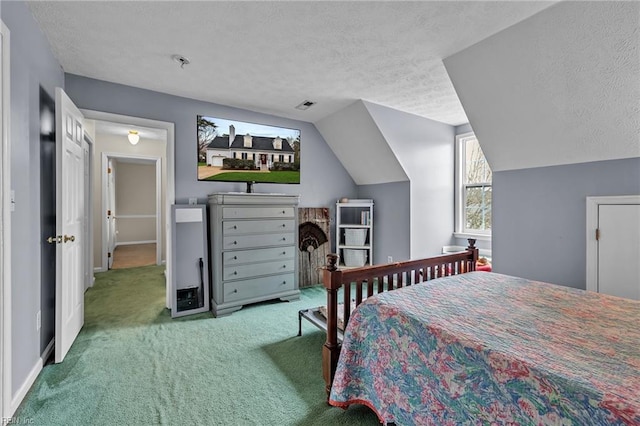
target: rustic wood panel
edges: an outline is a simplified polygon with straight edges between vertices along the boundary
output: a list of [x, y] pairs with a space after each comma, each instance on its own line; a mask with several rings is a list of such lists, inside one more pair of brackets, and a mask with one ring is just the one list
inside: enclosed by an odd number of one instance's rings
[[[326, 263], [326, 256], [331, 250], [330, 223], [329, 208], [298, 208], [299, 220], [299, 242], [298, 246], [299, 254], [299, 287], [306, 287], [321, 284], [323, 279], [322, 268]], [[316, 225], [325, 235], [327, 241], [320, 245], [316, 248], [310, 241], [314, 241], [313, 235], [305, 237], [305, 231], [317, 232], [317, 229], [313, 229], [306, 224], [308, 223]]]

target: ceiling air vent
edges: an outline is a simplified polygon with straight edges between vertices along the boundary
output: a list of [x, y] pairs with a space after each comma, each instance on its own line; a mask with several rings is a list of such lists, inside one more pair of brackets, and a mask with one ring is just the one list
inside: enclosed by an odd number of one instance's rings
[[302, 110], [306, 110], [308, 109], [316, 103], [308, 100], [305, 101], [295, 107], [297, 109]]

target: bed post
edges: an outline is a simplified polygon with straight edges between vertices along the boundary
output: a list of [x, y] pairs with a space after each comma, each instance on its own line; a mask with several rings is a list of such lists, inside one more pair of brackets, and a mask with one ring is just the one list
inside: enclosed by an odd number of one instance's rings
[[338, 290], [342, 285], [342, 271], [338, 270], [337, 266], [338, 256], [335, 254], [327, 254], [327, 264], [323, 272], [323, 283], [327, 291], [327, 336], [325, 344], [323, 345], [322, 360], [323, 375], [325, 380], [327, 397], [328, 399], [341, 348], [337, 339], [337, 307], [338, 303], [337, 296]]
[[476, 239], [469, 238], [468, 240], [468, 244], [467, 251], [470, 251], [472, 254], [472, 260], [470, 266], [470, 271], [475, 271], [478, 258], [479, 258], [479, 250], [475, 247]]

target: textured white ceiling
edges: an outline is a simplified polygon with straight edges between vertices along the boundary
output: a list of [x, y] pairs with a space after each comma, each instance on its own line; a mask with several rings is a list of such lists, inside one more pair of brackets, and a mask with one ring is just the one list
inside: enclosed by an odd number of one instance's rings
[[[481, 1], [363, 2], [326, 2], [304, 1], [291, 2], [145, 1], [85, 2], [41, 1], [28, 3], [65, 71], [74, 74], [310, 122], [315, 122], [361, 99], [451, 124], [466, 123], [467, 119], [441, 60], [555, 3], [542, 1], [490, 2]], [[182, 69], [170, 58], [174, 53], [189, 57], [192, 63]], [[304, 112], [293, 108], [304, 100], [314, 100], [318, 104]]]
[[111, 122], [99, 120], [95, 120], [95, 132], [96, 138], [103, 135], [121, 136], [125, 141], [130, 130], [137, 131], [141, 139], [145, 139], [166, 141], [167, 137], [167, 133], [165, 129], [150, 128], [138, 126], [133, 126], [125, 124]]

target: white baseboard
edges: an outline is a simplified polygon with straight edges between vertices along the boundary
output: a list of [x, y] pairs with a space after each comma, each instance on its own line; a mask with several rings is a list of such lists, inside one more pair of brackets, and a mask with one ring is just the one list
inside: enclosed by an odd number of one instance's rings
[[43, 368], [44, 364], [54, 349], [54, 339], [52, 339], [43, 352], [41, 356], [33, 367], [22, 385], [12, 399], [10, 410], [10, 418], [14, 414], [35, 382]]
[[[105, 269], [102, 267], [94, 267], [93, 271], [95, 272], [93, 273], [100, 272], [105, 272]], [[95, 276], [94, 278], [94, 283], [95, 281]]]
[[156, 242], [156, 240], [145, 240], [143, 241], [137, 241], [121, 242], [117, 242], [115, 243], [115, 247], [127, 245], [149, 244], [155, 244]]
[[49, 357], [53, 352], [54, 348], [55, 339], [51, 339], [51, 340], [43, 352], [41, 356], [41, 360], [43, 364], [44, 366], [44, 364]]

